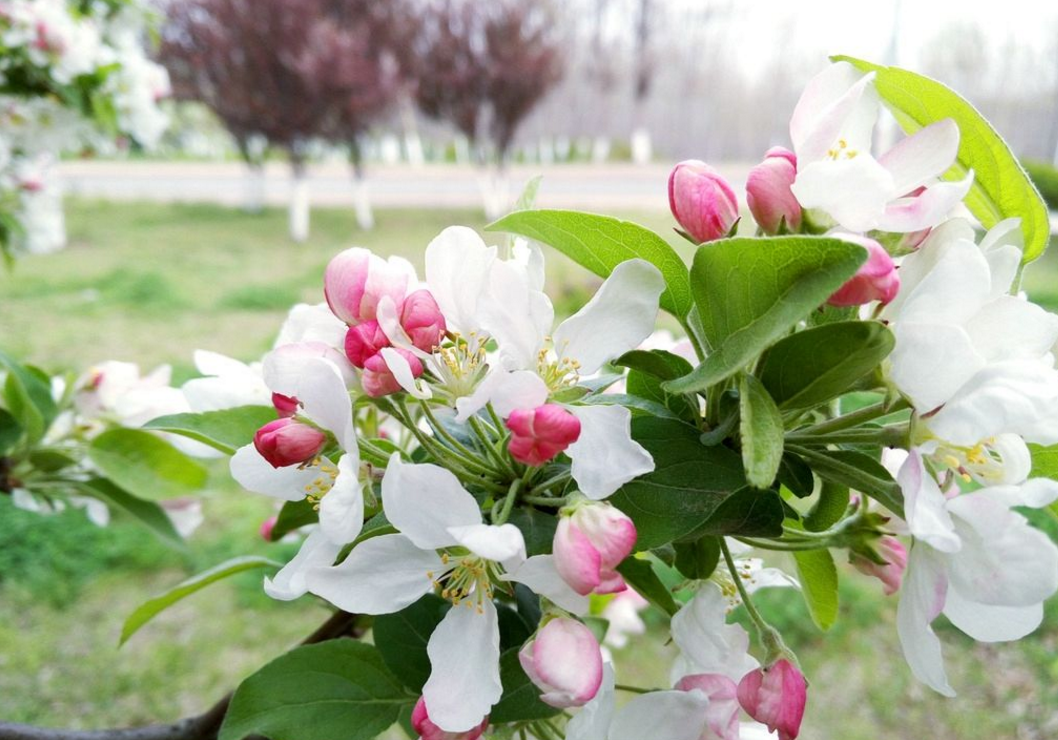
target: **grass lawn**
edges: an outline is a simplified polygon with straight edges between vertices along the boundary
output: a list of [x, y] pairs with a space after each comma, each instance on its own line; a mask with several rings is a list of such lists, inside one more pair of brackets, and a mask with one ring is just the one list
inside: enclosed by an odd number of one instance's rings
[[[237, 490], [221, 462], [211, 466], [211, 482], [205, 501], [207, 521], [182, 552], [160, 544], [145, 531], [120, 521], [100, 531], [75, 512], [47, 519], [22, 512], [0, 499], [0, 719], [56, 726], [94, 728], [171, 720], [203, 710], [244, 676], [295, 643], [325, 617], [327, 611], [307, 598], [284, 605], [262, 595], [259, 574], [249, 573], [214, 586], [159, 617], [118, 650], [117, 639], [123, 619], [141, 601], [200, 569], [249, 550], [285, 560], [293, 546], [261, 543], [256, 527], [272, 510], [270, 501]], [[51, 370], [76, 369], [110, 358], [136, 361], [146, 368], [169, 361], [182, 379], [192, 374], [191, 351], [204, 347], [250, 361], [267, 350], [289, 305], [322, 299], [322, 270], [333, 253], [354, 243], [421, 262], [422, 249], [446, 224], [484, 225], [476, 212], [432, 210], [381, 211], [373, 233], [355, 233], [351, 211], [317, 209], [313, 214], [313, 236], [307, 244], [293, 245], [286, 238], [285, 213], [275, 209], [256, 216], [219, 207], [70, 201], [67, 212], [71, 247], [60, 254], [23, 260], [12, 275], [0, 275], [0, 346]], [[882, 598], [874, 582], [848, 577], [843, 583], [842, 619], [828, 636], [817, 633], [799, 599], [790, 592], [764, 594], [761, 605], [798, 649], [812, 683], [804, 737], [813, 740], [935, 739], [950, 740], [1058, 737], [1058, 602], [1051, 605], [1044, 627], [1033, 637], [1011, 646], [978, 646], [949, 627], [940, 626], [958, 699], [946, 701], [911, 680], [895, 637], [895, 601]], [[666, 681], [668, 649], [646, 638], [618, 654], [627, 682], [661, 686]], [[549, 284], [561, 313], [580, 305], [599, 280], [549, 253]], [[1027, 272], [1026, 288], [1053, 310], [1058, 309], [1058, 252]], [[671, 225], [663, 214], [620, 214], [664, 231]]]

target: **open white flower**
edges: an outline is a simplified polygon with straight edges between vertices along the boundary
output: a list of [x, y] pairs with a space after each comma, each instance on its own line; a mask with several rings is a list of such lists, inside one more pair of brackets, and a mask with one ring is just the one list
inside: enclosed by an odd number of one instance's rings
[[758, 667], [759, 663], [749, 654], [749, 635], [741, 625], [726, 623], [729, 605], [720, 586], [711, 582], [704, 582], [691, 601], [684, 605], [671, 620], [671, 632], [673, 640], [680, 650], [680, 655], [674, 663], [671, 676], [674, 683], [684, 676], [696, 674], [716, 674], [726, 676], [736, 683], [747, 673]]
[[863, 74], [844, 61], [829, 66], [809, 82], [797, 105], [790, 122], [790, 133], [797, 159], [798, 174], [791, 189], [803, 207], [823, 212], [839, 225], [855, 233], [876, 229], [893, 232], [914, 232], [937, 225], [967, 193], [973, 180], [972, 172], [959, 182], [937, 182], [955, 160], [959, 143], [959, 129], [951, 118], [939, 121], [910, 136], [876, 159], [871, 152], [872, 133], [879, 113], [879, 97], [874, 85], [875, 73]]
[[322, 455], [304, 464], [275, 467], [251, 444], [241, 447], [231, 459], [230, 468], [233, 476], [245, 489], [286, 501], [298, 501], [308, 497], [319, 506], [320, 529], [307, 538], [298, 555], [272, 581], [266, 581], [265, 590], [274, 598], [285, 600], [297, 598], [306, 592], [304, 577], [308, 568], [332, 564], [342, 546], [356, 538], [362, 528], [364, 508], [363, 493], [359, 476], [360, 461], [357, 439], [354, 431], [350, 396], [341, 370], [325, 357], [328, 349], [321, 344], [315, 353], [311, 344], [286, 346], [270, 354], [265, 360], [265, 378], [271, 390], [296, 399], [301, 405], [300, 416], [333, 435], [341, 453], [335, 462]]
[[946, 497], [928, 472], [918, 451], [912, 451], [897, 477], [905, 496], [906, 519], [914, 541], [903, 583], [897, 617], [898, 632], [906, 659], [916, 677], [944, 695], [955, 695], [944, 670], [939, 639], [929, 625], [942, 612], [958, 628], [975, 639], [989, 643], [1019, 639], [1037, 629], [1043, 617], [1043, 602], [1058, 590], [1058, 547], [1011, 508], [1015, 506], [1042, 507], [1058, 499], [1058, 482], [1036, 478], [1016, 486], [991, 486], [974, 492]]
[[263, 380], [261, 362], [247, 364], [218, 353], [204, 350], [196, 350], [193, 355], [196, 367], [203, 377], [187, 381], [181, 389], [193, 412], [203, 412], [233, 408], [246, 405], [271, 405], [271, 391]]
[[502, 694], [499, 672], [499, 629], [497, 612], [491, 596], [497, 583], [527, 560], [522, 533], [512, 524], [484, 525], [477, 502], [452, 473], [432, 464], [406, 464], [396, 452], [390, 460], [381, 488], [385, 516], [401, 534], [382, 535], [360, 542], [340, 565], [311, 571], [307, 577], [311, 592], [352, 613], [381, 614], [397, 612], [437, 589], [454, 604], [429, 639], [427, 651], [433, 669], [422, 693], [432, 722], [447, 732], [462, 732], [477, 726]]

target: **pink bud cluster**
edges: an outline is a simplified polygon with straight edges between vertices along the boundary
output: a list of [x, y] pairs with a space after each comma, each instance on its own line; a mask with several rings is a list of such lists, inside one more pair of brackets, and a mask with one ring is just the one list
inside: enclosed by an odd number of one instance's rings
[[[352, 364], [362, 370], [362, 385], [367, 396], [378, 397], [398, 391], [400, 386], [381, 351], [393, 345], [379, 321], [380, 306], [387, 302], [392, 305], [401, 328], [413, 348], [429, 354], [441, 341], [446, 331], [445, 320], [432, 294], [424, 289], [408, 292], [412, 272], [399, 260], [386, 261], [363, 248], [351, 248], [334, 257], [326, 268], [324, 280], [326, 299], [333, 313], [349, 326], [345, 340], [345, 353]], [[408, 348], [396, 346], [395, 351], [407, 361], [413, 377], [419, 377], [424, 369], [421, 360]]]
[[545, 404], [533, 409], [515, 409], [506, 420], [506, 424], [512, 435], [507, 449], [515, 460], [531, 466], [540, 466], [551, 460], [571, 445], [579, 438], [581, 430], [580, 419], [559, 404]]

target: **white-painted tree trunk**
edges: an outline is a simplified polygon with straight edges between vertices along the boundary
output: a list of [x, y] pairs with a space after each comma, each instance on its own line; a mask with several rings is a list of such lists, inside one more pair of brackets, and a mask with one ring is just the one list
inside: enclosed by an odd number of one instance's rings
[[264, 207], [266, 183], [264, 163], [247, 164], [245, 181], [244, 210], [250, 213], [260, 213]]
[[631, 155], [634, 164], [642, 166], [650, 163], [653, 157], [653, 152], [651, 136], [649, 131], [644, 127], [639, 127], [632, 133], [631, 142]]
[[292, 172], [289, 212], [289, 229], [291, 239], [299, 244], [308, 239], [310, 230], [310, 210], [309, 187], [304, 168], [296, 166]]
[[358, 226], [365, 231], [373, 229], [375, 223], [369, 196], [368, 184], [362, 174], [354, 172], [353, 181], [353, 187], [354, 207]]
[[422, 167], [425, 163], [425, 156], [421, 138], [418, 132], [414, 108], [409, 97], [404, 97], [401, 102], [400, 111], [403, 133], [405, 155], [408, 162], [412, 167]]
[[493, 220], [503, 215], [511, 208], [510, 195], [510, 180], [505, 168], [499, 168], [487, 166], [479, 172], [478, 181], [479, 187], [482, 197], [484, 210], [486, 218]]
[[591, 151], [591, 159], [594, 164], [602, 164], [606, 162], [610, 156], [611, 146], [611, 141], [609, 137], [605, 136], [596, 136], [592, 142]]

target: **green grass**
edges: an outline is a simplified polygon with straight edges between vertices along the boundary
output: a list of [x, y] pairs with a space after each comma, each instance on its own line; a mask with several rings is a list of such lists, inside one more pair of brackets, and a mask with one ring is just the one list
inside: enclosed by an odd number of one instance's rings
[[[75, 511], [47, 519], [22, 512], [0, 499], [0, 719], [83, 728], [167, 721], [203, 710], [240, 679], [299, 640], [326, 616], [311, 599], [279, 604], [261, 593], [259, 572], [245, 574], [196, 595], [151, 623], [119, 650], [117, 640], [123, 620], [140, 602], [202, 569], [239, 553], [264, 553], [281, 560], [289, 557], [292, 545], [267, 545], [258, 538], [257, 527], [273, 510], [270, 500], [240, 491], [228, 478], [223, 460], [211, 464], [204, 525], [183, 551], [165, 546], [134, 525], [120, 520], [100, 531]], [[322, 271], [331, 255], [354, 243], [409, 258], [420, 267], [423, 247], [445, 226], [460, 223], [481, 228], [483, 218], [473, 211], [379, 211], [376, 231], [357, 233], [351, 211], [317, 208], [310, 242], [296, 246], [286, 239], [285, 213], [275, 208], [257, 216], [215, 206], [127, 204], [72, 200], [67, 210], [71, 247], [63, 253], [21, 261], [14, 273], [0, 276], [0, 346], [50, 370], [79, 369], [108, 358], [136, 361], [146, 368], [168, 361], [181, 379], [190, 376], [193, 349], [212, 349], [249, 361], [267, 350], [291, 302], [322, 300]], [[1055, 737], [1058, 728], [1058, 603], [1050, 605], [1044, 629], [1016, 645], [980, 646], [948, 627], [940, 627], [958, 699], [947, 701], [912, 681], [894, 634], [895, 600], [883, 598], [875, 584], [852, 574], [842, 582], [842, 617], [828, 636], [814, 629], [800, 599], [790, 591], [763, 593], [760, 605], [798, 651], [812, 683], [804, 737], [813, 740], [935, 739], [958, 740]], [[664, 686], [672, 648], [646, 638], [618, 654], [627, 683]], [[563, 314], [581, 305], [600, 281], [549, 253], [549, 288]], [[1058, 250], [1027, 270], [1025, 287], [1053, 310], [1058, 309]], [[619, 214], [671, 234], [664, 214]]]

